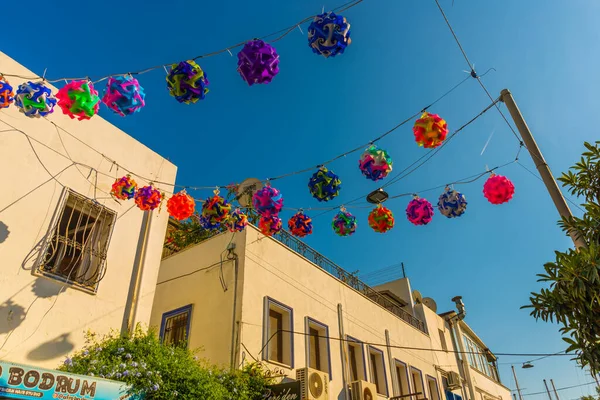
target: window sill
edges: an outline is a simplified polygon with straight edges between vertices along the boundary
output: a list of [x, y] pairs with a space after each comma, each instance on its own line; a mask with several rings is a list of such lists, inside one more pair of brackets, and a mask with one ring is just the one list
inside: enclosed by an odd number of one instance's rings
[[40, 271], [39, 269], [35, 269], [32, 274], [35, 276], [47, 279], [52, 281], [57, 284], [77, 290], [86, 293], [90, 295], [97, 295], [97, 288], [91, 288], [66, 279], [62, 276], [47, 272]]
[[292, 366], [287, 364], [278, 362], [273, 360], [270, 360], [266, 359], [265, 361], [268, 363], [281, 368], [290, 369], [290, 370], [293, 369]]

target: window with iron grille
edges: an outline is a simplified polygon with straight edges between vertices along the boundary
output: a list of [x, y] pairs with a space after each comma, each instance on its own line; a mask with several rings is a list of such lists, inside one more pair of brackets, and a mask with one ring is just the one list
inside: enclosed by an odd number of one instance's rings
[[104, 275], [108, 247], [116, 219], [116, 213], [86, 197], [66, 188], [56, 213], [51, 224], [47, 238], [35, 268], [37, 274], [47, 276], [64, 282], [91, 293], [96, 293], [98, 286]]
[[192, 305], [188, 305], [163, 314], [161, 323], [160, 338], [163, 344], [177, 346], [187, 346], [190, 328]]

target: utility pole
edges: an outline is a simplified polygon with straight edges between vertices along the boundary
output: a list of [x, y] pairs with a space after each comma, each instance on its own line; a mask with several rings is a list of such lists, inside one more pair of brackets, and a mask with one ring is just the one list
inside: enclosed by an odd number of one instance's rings
[[543, 380], [543, 381], [546, 388], [547, 393], [549, 397], [549, 400], [553, 400], [550, 392], [548, 387], [546, 379]]
[[560, 399], [555, 386], [553, 380], [554, 379], [550, 379], [551, 384], [553, 388], [554, 394], [555, 394], [556, 400], [560, 400]]
[[520, 387], [519, 386], [518, 381], [515, 370], [514, 365], [511, 365], [512, 370], [516, 386], [518, 395], [519, 396], [519, 400], [523, 400]]
[[[502, 89], [500, 98], [505, 104], [523, 140], [524, 144], [529, 152], [542, 179], [561, 217], [569, 218], [573, 216], [570, 209], [557, 184], [530, 130], [512, 96], [511, 92], [507, 89]], [[586, 243], [580, 238], [578, 238], [576, 232], [568, 232], [577, 248], [586, 247]]]

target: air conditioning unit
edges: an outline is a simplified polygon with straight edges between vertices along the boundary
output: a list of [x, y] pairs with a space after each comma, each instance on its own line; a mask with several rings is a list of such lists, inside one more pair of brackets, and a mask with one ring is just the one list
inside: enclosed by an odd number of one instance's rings
[[373, 400], [377, 399], [377, 392], [376, 385], [372, 383], [360, 380], [351, 383], [351, 400]]
[[303, 368], [296, 371], [296, 379], [301, 382], [301, 400], [329, 400], [328, 392], [329, 378], [329, 374], [309, 368]]
[[460, 375], [456, 372], [452, 371], [448, 373], [448, 379], [447, 377], [448, 385], [448, 389], [451, 390], [456, 389], [461, 387], [461, 379]]

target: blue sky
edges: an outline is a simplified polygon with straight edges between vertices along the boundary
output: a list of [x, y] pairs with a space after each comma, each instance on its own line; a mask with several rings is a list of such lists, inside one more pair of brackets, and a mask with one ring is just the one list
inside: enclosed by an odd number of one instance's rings
[[[330, 60], [314, 55], [307, 46], [306, 25], [275, 44], [281, 58], [280, 73], [271, 84], [248, 87], [236, 73], [236, 59], [227, 53], [200, 61], [208, 76], [211, 90], [205, 101], [192, 105], [179, 104], [167, 94], [164, 71], [158, 70], [139, 77], [147, 92], [147, 106], [141, 113], [123, 119], [102, 108], [101, 115], [179, 166], [178, 184], [208, 186], [238, 182], [248, 177], [265, 178], [316, 165], [342, 152], [365, 143], [421, 109], [464, 78], [468, 68], [432, 0], [367, 0], [344, 14], [352, 25], [352, 44], [343, 55]], [[367, 210], [351, 210], [359, 219], [359, 229], [353, 237], [339, 239], [330, 229], [331, 213], [314, 219], [315, 233], [306, 242], [348, 270], [366, 273], [403, 261], [414, 288], [437, 300], [441, 312], [454, 307], [449, 298], [462, 294], [468, 311], [467, 321], [495, 352], [555, 352], [564, 348], [556, 326], [534, 321], [520, 306], [526, 304], [529, 292], [538, 289], [535, 276], [553, 256], [553, 251], [572, 244], [556, 226], [557, 214], [543, 184], [516, 163], [498, 171], [515, 182], [516, 196], [508, 205], [492, 206], [481, 195], [483, 180], [457, 187], [469, 200], [468, 212], [458, 220], [447, 220], [438, 213], [427, 227], [414, 227], [404, 218], [407, 197], [385, 204], [396, 213], [397, 226], [385, 235], [376, 234], [366, 225]], [[495, 97], [505, 86], [512, 91], [555, 175], [572, 165], [583, 150], [582, 142], [596, 140], [595, 119], [600, 102], [597, 96], [600, 34], [595, 17], [600, 11], [600, 3], [592, 1], [506, 1], [441, 0], [478, 73], [494, 68], [483, 80]], [[2, 37], [0, 49], [39, 74], [48, 67], [47, 77], [98, 76], [183, 60], [281, 29], [308, 16], [341, 5], [320, 0], [247, 2], [210, 0], [167, 3], [155, 0], [84, 2], [73, 7], [67, 2], [29, 1], [28, 8], [38, 12], [34, 26], [16, 28]], [[494, 109], [461, 132], [447, 147], [416, 172], [388, 189], [391, 195], [436, 187], [514, 159], [519, 144]], [[542, 378], [554, 378], [558, 388], [591, 381], [563, 356], [538, 361], [533, 369], [517, 371], [525, 394], [544, 390]], [[430, 109], [445, 118], [453, 131], [491, 103], [472, 79]], [[337, 205], [375, 189], [379, 186], [359, 175], [356, 153], [329, 166], [342, 178], [344, 186]], [[410, 123], [379, 142], [393, 157], [398, 172], [426, 151], [414, 144]], [[310, 197], [306, 185], [310, 174], [303, 174], [272, 183], [285, 195], [286, 206], [307, 208], [320, 205]], [[514, 387], [508, 363], [520, 363], [528, 358], [500, 357], [501, 374], [506, 385]], [[25, 11], [18, 2], [7, 2], [2, 11], [16, 22]], [[571, 400], [591, 391], [592, 385], [561, 392], [562, 399]], [[534, 171], [529, 154], [521, 153], [521, 162]], [[434, 203], [440, 190], [421, 194]], [[483, 156], [481, 151], [493, 131], [493, 136]], [[196, 197], [207, 197], [210, 192], [197, 192]]]

